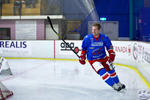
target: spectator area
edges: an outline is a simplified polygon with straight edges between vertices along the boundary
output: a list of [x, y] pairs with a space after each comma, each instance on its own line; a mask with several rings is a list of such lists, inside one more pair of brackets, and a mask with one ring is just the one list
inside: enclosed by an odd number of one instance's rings
[[[6, 2], [7, 0], [3, 3], [2, 8], [2, 16], [6, 16], [19, 15], [19, 9], [21, 9], [21, 15], [40, 15], [40, 4], [41, 0], [34, 0], [36, 1], [28, 0], [10, 0], [10, 2]], [[15, 5], [15, 1], [21, 1], [21, 6], [19, 5]], [[17, 7], [16, 8], [16, 9], [13, 8]], [[17, 12], [16, 13], [16, 14], [13, 13]]]

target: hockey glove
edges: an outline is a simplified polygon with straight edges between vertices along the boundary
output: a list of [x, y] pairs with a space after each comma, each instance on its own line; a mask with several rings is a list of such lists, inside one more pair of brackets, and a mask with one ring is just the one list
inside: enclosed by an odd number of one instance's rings
[[81, 50], [81, 54], [79, 60], [80, 63], [84, 65], [86, 62], [85, 63], [86, 57], [86, 51]]
[[109, 55], [108, 61], [111, 62], [113, 62], [115, 58], [115, 53], [112, 49], [108, 51]]
[[86, 62], [85, 63], [86, 58], [85, 54], [81, 54], [79, 60], [80, 63], [84, 65]]

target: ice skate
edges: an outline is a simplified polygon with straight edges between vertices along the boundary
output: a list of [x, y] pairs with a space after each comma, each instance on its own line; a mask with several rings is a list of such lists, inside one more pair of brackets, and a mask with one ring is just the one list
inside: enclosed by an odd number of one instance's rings
[[114, 90], [119, 91], [122, 89], [119, 85], [115, 84], [112, 86]]
[[122, 88], [120, 89], [125, 89], [125, 85], [119, 82], [119, 83], [116, 84], [120, 87]]

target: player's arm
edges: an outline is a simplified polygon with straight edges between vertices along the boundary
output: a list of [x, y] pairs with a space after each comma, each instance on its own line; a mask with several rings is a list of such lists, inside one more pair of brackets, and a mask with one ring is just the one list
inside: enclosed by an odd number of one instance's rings
[[[108, 51], [109, 55], [109, 59], [111, 63], [112, 62], [115, 60], [115, 55], [116, 57], [114, 50], [113, 49], [109, 49]], [[113, 48], [113, 47], [112, 46], [112, 48]]]
[[88, 43], [87, 39], [87, 35], [83, 40], [82, 45], [81, 55], [80, 56], [79, 61], [81, 64], [85, 64], [86, 62], [85, 63], [86, 57], [86, 53], [88, 44], [86, 43]]
[[113, 62], [115, 59], [115, 53], [113, 47], [113, 46], [110, 39], [106, 36], [105, 43], [107, 50], [109, 54], [109, 62]]
[[81, 54], [79, 60], [80, 63], [84, 65], [86, 62], [85, 63], [86, 57], [86, 51], [81, 50]]

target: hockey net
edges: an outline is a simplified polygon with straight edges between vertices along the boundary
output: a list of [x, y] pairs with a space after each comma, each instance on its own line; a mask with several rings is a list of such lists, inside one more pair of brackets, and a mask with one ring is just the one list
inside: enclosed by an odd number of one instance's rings
[[0, 75], [12, 75], [12, 72], [9, 65], [7, 60], [3, 57], [1, 57], [0, 60]]
[[0, 81], [0, 100], [7, 100], [5, 99], [13, 95], [13, 92], [8, 90]]
[[[4, 57], [1, 57], [0, 60], [0, 75], [12, 75], [12, 73], [9, 65], [7, 61]], [[13, 95], [13, 92], [8, 90], [0, 81], [0, 100], [7, 100], [5, 99]]]

